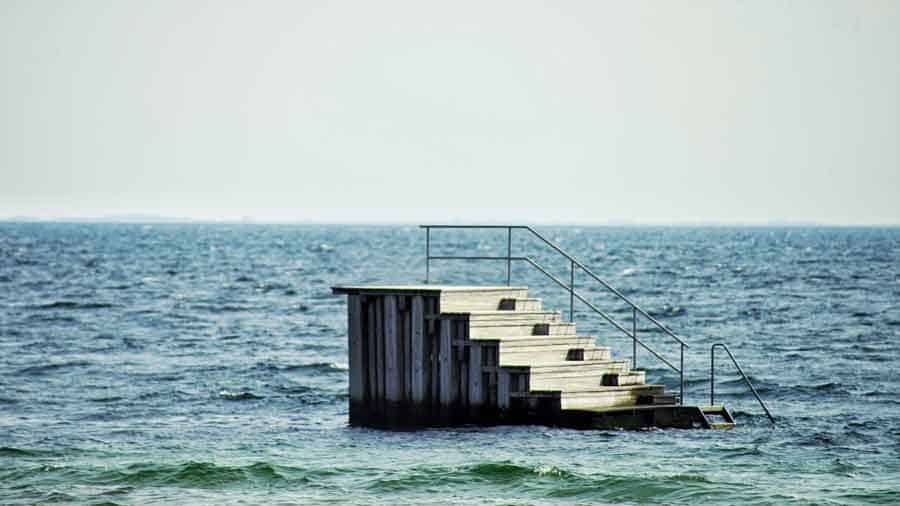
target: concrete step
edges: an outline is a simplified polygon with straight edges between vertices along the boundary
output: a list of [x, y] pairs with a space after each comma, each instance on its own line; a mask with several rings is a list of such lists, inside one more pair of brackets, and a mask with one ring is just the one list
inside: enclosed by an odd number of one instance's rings
[[590, 359], [582, 361], [568, 361], [541, 363], [530, 366], [507, 366], [503, 368], [511, 377], [524, 378], [519, 388], [527, 390], [531, 384], [535, 390], [561, 390], [571, 382], [594, 386], [602, 386], [602, 379], [604, 374], [611, 373], [628, 372], [628, 362], [621, 360]]
[[602, 378], [602, 384], [605, 386], [623, 386], [644, 384], [646, 378], [645, 371], [641, 370], [632, 370], [630, 371], [616, 372], [604, 374]]
[[601, 387], [591, 390], [565, 391], [560, 392], [560, 409], [587, 409], [637, 405], [639, 396], [662, 394], [664, 390], [663, 385], [648, 385], [615, 386]]
[[543, 306], [542, 303], [542, 299], [536, 298], [517, 298], [513, 299], [505, 299], [501, 300], [498, 309], [508, 311], [541, 311]]
[[561, 376], [537, 375], [532, 375], [528, 378], [530, 390], [539, 391], [555, 390], [564, 391], [580, 391], [593, 390], [597, 388], [606, 386], [602, 384], [602, 375]]
[[609, 372], [627, 371], [631, 362], [624, 360], [599, 359], [599, 360], [567, 361], [552, 363], [544, 363], [532, 366], [527, 372], [531, 374], [564, 375], [600, 375]]
[[[612, 362], [606, 371], [596, 371], [588, 374], [572, 372], [566, 373], [529, 373], [529, 383], [531, 390], [556, 390], [575, 391], [592, 390], [598, 387], [641, 385], [645, 383], [645, 377], [643, 371], [632, 371], [622, 370], [628, 366], [621, 362]], [[616, 378], [616, 381], [610, 381], [610, 378]]]
[[660, 385], [634, 385], [632, 386], [610, 387], [595, 387], [591, 389], [572, 391], [533, 391], [526, 393], [511, 393], [510, 396], [514, 398], [523, 398], [533, 405], [540, 405], [541, 401], [554, 400], [559, 402], [559, 410], [599, 410], [616, 407], [638, 405], [638, 397], [654, 394], [658, 394], [664, 391], [664, 387]]
[[499, 366], [531, 366], [543, 364], [564, 362], [571, 357], [573, 350], [581, 350], [582, 360], [610, 360], [610, 350], [606, 347], [587, 346], [582, 348], [573, 348], [568, 345], [551, 345], [528, 347], [517, 347], [511, 350], [504, 350], [501, 344], [499, 356]]
[[518, 324], [534, 324], [550, 322], [558, 322], [562, 319], [559, 311], [509, 311], [497, 310], [495, 311], [472, 311], [465, 314], [468, 314], [470, 324], [480, 325], [513, 323]]
[[628, 378], [627, 384], [612, 385], [603, 383], [604, 376], [560, 377], [550, 377], [546, 379], [540, 376], [530, 378], [530, 384], [531, 390], [547, 390], [541, 386], [547, 384], [556, 385], [560, 385], [560, 388], [552, 388], [549, 390], [558, 390], [572, 393], [586, 391], [592, 391], [603, 388], [641, 386], [645, 385], [643, 373], [641, 370], [639, 374], [631, 376], [629, 372], [622, 375]]
[[508, 322], [476, 322], [470, 323], [469, 336], [472, 339], [485, 338], [491, 337], [496, 338], [501, 338], [509, 336], [558, 335], [575, 335], [576, 331], [575, 324], [570, 322], [528, 323], [520, 323], [513, 321]]
[[722, 405], [709, 405], [705, 406], [699, 406], [708, 424], [710, 429], [721, 430], [728, 430], [736, 427], [735, 421], [729, 411]]
[[566, 335], [559, 335], [555, 336], [511, 336], [470, 339], [473, 341], [498, 341], [502, 349], [508, 351], [520, 347], [529, 347], [555, 345], [566, 345], [576, 348], [582, 348], [596, 345], [596, 338], [592, 336]]
[[439, 307], [439, 311], [447, 313], [461, 313], [473, 311], [493, 311], [498, 310], [501, 300], [527, 298], [527, 287], [455, 287], [441, 287]]

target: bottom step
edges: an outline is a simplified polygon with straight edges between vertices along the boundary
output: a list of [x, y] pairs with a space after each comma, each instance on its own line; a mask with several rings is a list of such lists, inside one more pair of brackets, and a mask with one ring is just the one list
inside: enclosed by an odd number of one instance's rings
[[710, 429], [711, 425], [704, 416], [700, 408], [693, 406], [634, 405], [599, 409], [593, 408], [562, 411], [566, 420], [562, 423], [574, 428], [589, 429], [614, 429], [637, 430], [651, 428]]
[[721, 405], [715, 405], [713, 406], [701, 406], [700, 410], [707, 422], [710, 429], [723, 430], [733, 429], [736, 425], [734, 419], [725, 407]]

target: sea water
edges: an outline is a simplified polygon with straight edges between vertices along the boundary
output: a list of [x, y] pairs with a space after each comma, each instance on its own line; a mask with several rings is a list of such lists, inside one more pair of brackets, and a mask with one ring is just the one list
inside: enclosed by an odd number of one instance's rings
[[[63, 503], [116, 504], [898, 504], [900, 496], [900, 228], [754, 227], [544, 227], [540, 230], [690, 342], [686, 355], [688, 405], [709, 403], [709, 347], [716, 342], [728, 343], [778, 420], [774, 427], [721, 353], [717, 370], [717, 400], [731, 408], [739, 425], [733, 430], [580, 431], [538, 426], [463, 427], [397, 432], [348, 427], [346, 300], [329, 289], [336, 284], [422, 283], [425, 271], [423, 230], [410, 226], [288, 226], [284, 225], [0, 223], [0, 504]], [[433, 254], [505, 256], [507, 235], [503, 231], [432, 232]], [[506, 284], [506, 262], [434, 261], [432, 280], [445, 283]], [[531, 267], [514, 263], [511, 278], [568, 318], [569, 297]], [[574, 307], [580, 333], [593, 334], [619, 358], [631, 359], [631, 342], [584, 307]], [[571, 265], [522, 231], [513, 233], [512, 254], [530, 256], [567, 281]], [[574, 273], [578, 289], [630, 329], [631, 311], [582, 273]], [[646, 352], [636, 357], [649, 379], [677, 392], [678, 378]], [[638, 334], [672, 361], [679, 353], [665, 335], [641, 322]]]

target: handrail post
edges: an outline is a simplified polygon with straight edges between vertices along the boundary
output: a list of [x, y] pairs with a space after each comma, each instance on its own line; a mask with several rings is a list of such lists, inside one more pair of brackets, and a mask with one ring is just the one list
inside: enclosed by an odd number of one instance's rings
[[633, 306], [633, 313], [632, 317], [633, 321], [632, 330], [633, 350], [633, 354], [632, 369], [637, 369], [637, 361], [636, 363], [637, 355], [637, 310]]
[[570, 264], [570, 312], [570, 321], [574, 323], [574, 296], [575, 284], [574, 280], [575, 264], [573, 260]]
[[511, 286], [511, 243], [512, 227], [507, 227], [507, 233], [508, 231], [507, 238], [507, 286]]
[[430, 251], [430, 227], [425, 227], [426, 233], [426, 273], [425, 284], [429, 284], [430, 280], [430, 256], [431, 258]]
[[684, 344], [682, 344], [680, 348], [680, 397], [679, 404], [682, 405], [684, 404], [684, 390], [685, 386], [684, 375]]
[[715, 350], [716, 346], [715, 344], [711, 346], [710, 353], [710, 404], [711, 406], [715, 405], [715, 395], [714, 391], [715, 387]]

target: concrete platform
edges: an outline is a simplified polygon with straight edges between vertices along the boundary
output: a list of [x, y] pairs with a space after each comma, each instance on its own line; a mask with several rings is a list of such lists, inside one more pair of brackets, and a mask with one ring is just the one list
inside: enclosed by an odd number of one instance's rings
[[333, 293], [348, 295], [350, 390], [350, 424], [394, 428], [425, 426], [471, 424], [537, 423], [578, 428], [620, 428], [633, 429], [649, 427], [714, 428], [713, 424], [728, 424], [728, 420], [711, 422], [708, 417], [720, 417], [722, 412], [671, 404], [675, 397], [665, 392], [664, 386], [646, 383], [645, 371], [631, 371], [628, 362], [611, 360], [611, 349], [596, 345], [596, 337], [579, 335], [574, 323], [563, 320], [561, 312], [545, 310], [541, 300], [529, 297], [527, 287], [419, 285], [334, 286]]

